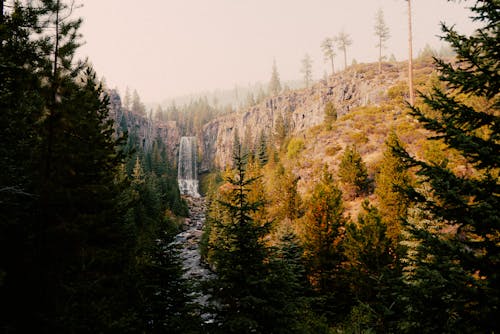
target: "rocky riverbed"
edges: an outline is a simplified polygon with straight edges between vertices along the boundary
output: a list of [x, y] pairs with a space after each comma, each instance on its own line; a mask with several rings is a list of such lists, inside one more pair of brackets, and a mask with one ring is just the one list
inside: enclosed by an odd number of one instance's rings
[[[201, 257], [199, 251], [199, 245], [205, 220], [206, 204], [204, 198], [198, 197], [185, 196], [184, 198], [187, 202], [189, 207], [189, 216], [184, 223], [182, 232], [176, 235], [175, 241], [180, 247], [180, 254], [185, 272], [184, 277], [196, 283], [200, 283], [214, 276], [209, 268], [201, 261]], [[196, 301], [202, 306], [207, 306], [208, 296], [202, 294], [197, 297]]]

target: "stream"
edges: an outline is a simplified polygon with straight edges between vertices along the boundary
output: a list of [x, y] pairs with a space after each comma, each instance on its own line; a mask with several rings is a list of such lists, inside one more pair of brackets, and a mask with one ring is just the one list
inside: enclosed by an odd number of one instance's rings
[[[212, 271], [201, 261], [201, 257], [199, 251], [199, 245], [206, 216], [205, 217], [206, 204], [203, 197], [183, 196], [189, 207], [189, 217], [185, 219], [183, 231], [176, 235], [174, 242], [179, 245], [180, 255], [185, 272], [184, 277], [199, 285], [204, 281], [214, 277]], [[208, 300], [209, 296], [199, 293], [194, 301], [204, 307], [208, 306]], [[206, 321], [211, 316], [207, 314], [201, 314]]]

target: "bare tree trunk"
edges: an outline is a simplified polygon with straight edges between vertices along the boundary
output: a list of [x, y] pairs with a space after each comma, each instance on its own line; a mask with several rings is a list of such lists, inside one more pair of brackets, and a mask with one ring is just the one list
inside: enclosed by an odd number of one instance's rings
[[332, 72], [332, 76], [334, 73], [334, 60], [332, 55], [331, 60]]
[[414, 106], [414, 99], [413, 78], [413, 66], [412, 57], [413, 59], [412, 52], [412, 19], [411, 4], [411, 0], [407, 0], [408, 4], [408, 22], [409, 32], [408, 38], [409, 44], [408, 75], [409, 89], [409, 93], [410, 105]]

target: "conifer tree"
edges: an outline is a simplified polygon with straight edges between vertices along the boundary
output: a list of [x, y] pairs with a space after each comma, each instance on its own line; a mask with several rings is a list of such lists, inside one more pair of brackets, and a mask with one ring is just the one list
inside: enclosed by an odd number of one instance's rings
[[449, 89], [435, 88], [430, 95], [421, 96], [429, 109], [412, 107], [412, 114], [428, 129], [436, 134], [430, 140], [439, 139], [464, 158], [471, 172], [460, 174], [447, 165], [417, 159], [400, 146], [393, 147], [396, 153], [411, 167], [416, 167], [420, 184], [407, 190], [413, 202], [412, 214], [407, 221], [407, 245], [409, 249], [405, 264], [405, 280], [408, 288], [406, 313], [407, 319], [401, 326], [408, 332], [499, 332], [498, 309], [500, 297], [499, 270], [499, 236], [500, 220], [498, 215], [500, 186], [499, 181], [499, 83], [499, 67], [498, 44], [500, 23], [498, 13], [500, 9], [498, 2], [478, 0], [472, 7], [473, 20], [481, 25], [471, 37], [460, 34], [453, 28], [443, 25], [444, 39], [451, 44], [458, 57], [454, 63], [436, 60], [437, 66], [440, 71], [440, 79]]
[[347, 47], [348, 47], [352, 44], [352, 40], [350, 36], [350, 35], [343, 31], [341, 31], [335, 38], [335, 40], [338, 44], [338, 48], [343, 51], [344, 57], [344, 70], [347, 69]]
[[269, 85], [269, 94], [272, 96], [278, 95], [281, 91], [281, 85], [279, 75], [276, 64], [276, 60], [273, 60], [272, 74], [271, 77]]
[[380, 164], [380, 169], [376, 177], [376, 184], [375, 193], [378, 197], [378, 208], [382, 217], [387, 226], [387, 233], [392, 242], [394, 248], [398, 247], [401, 236], [401, 222], [406, 218], [408, 205], [408, 199], [403, 190], [406, 186], [410, 184], [410, 179], [409, 174], [403, 161], [397, 156], [395, 156], [391, 147], [398, 146], [403, 147], [402, 143], [394, 132], [391, 132], [388, 137], [386, 143], [387, 148], [384, 152], [384, 156]]
[[329, 316], [330, 321], [344, 311], [349, 302], [345, 295], [348, 291], [345, 286], [346, 281], [342, 279], [342, 264], [345, 260], [342, 250], [342, 244], [345, 237], [345, 227], [348, 219], [344, 215], [344, 211], [342, 199], [342, 193], [335, 183], [332, 175], [325, 164], [321, 178], [314, 188], [310, 199], [306, 205], [308, 209], [304, 217], [304, 230], [303, 234], [305, 255], [307, 263], [307, 274], [319, 297], [316, 307]]
[[305, 54], [305, 55], [301, 62], [301, 72], [303, 75], [305, 86], [308, 89], [312, 80], [312, 60], [309, 54]]
[[265, 261], [268, 255], [268, 251], [263, 239], [269, 230], [269, 225], [264, 222], [256, 221], [252, 219], [253, 214], [261, 207], [262, 203], [248, 201], [249, 186], [258, 179], [246, 177], [245, 158], [238, 152], [233, 158], [235, 165], [235, 173], [227, 177], [226, 181], [230, 187], [227, 200], [220, 201], [220, 205], [226, 210], [220, 221], [213, 222], [218, 232], [217, 240], [210, 246], [213, 251], [212, 260], [216, 268], [217, 276], [213, 282], [213, 296], [219, 307], [217, 315], [217, 320], [222, 331], [226, 333], [240, 333], [263, 332], [262, 323], [266, 316], [262, 308], [267, 297], [264, 282], [267, 272]]
[[375, 30], [375, 34], [378, 39], [376, 47], [379, 49], [379, 60], [378, 58], [379, 66], [379, 74], [382, 70], [382, 61], [383, 57], [382, 54], [382, 50], [384, 47], [385, 42], [389, 39], [390, 35], [389, 30], [385, 22], [383, 10], [379, 9], [376, 14], [375, 19], [375, 24], [374, 28]]
[[335, 53], [333, 47], [333, 42], [334, 42], [332, 38], [327, 37], [323, 40], [321, 44], [321, 48], [323, 52], [325, 62], [326, 61], [330, 61], [331, 65], [332, 72], [332, 76], [335, 73], [334, 68], [334, 58], [336, 54]]
[[398, 279], [400, 274], [393, 252], [391, 241], [387, 234], [387, 227], [378, 210], [366, 200], [362, 203], [363, 212], [359, 214], [357, 223], [351, 223], [347, 225], [344, 251], [346, 258], [346, 267], [348, 280], [355, 283], [350, 285], [355, 302], [353, 306], [355, 310], [366, 305], [367, 315], [362, 318], [368, 321], [357, 324], [367, 330], [374, 329], [378, 332], [391, 332], [389, 328], [395, 325], [391, 323], [395, 310], [393, 293], [397, 290]]
[[347, 195], [351, 197], [354, 196], [358, 196], [368, 191], [369, 182], [366, 167], [361, 156], [355, 147], [347, 146], [339, 166], [338, 174], [340, 179], [344, 184], [347, 191]]

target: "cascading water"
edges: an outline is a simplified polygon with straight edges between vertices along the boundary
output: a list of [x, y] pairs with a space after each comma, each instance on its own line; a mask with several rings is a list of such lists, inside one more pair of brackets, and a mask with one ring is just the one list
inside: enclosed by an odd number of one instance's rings
[[200, 197], [198, 190], [197, 163], [197, 141], [196, 137], [181, 137], [179, 151], [178, 174], [178, 183], [181, 194], [196, 197]]

